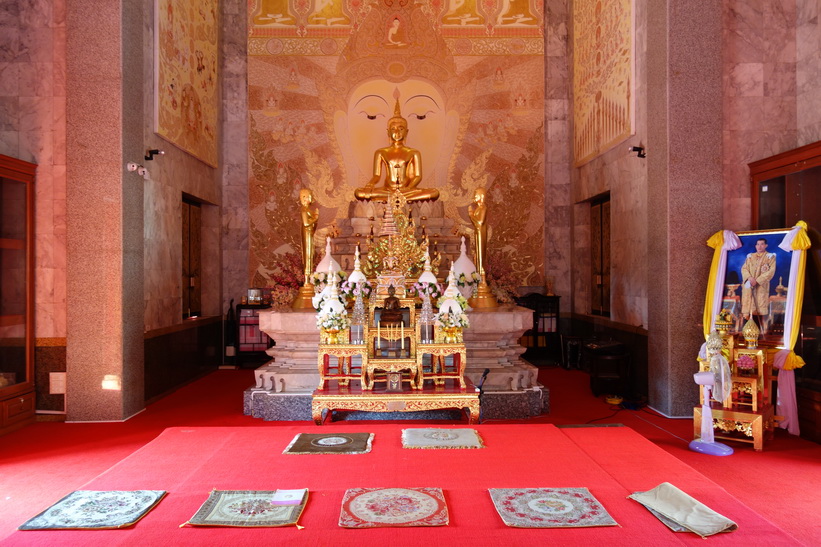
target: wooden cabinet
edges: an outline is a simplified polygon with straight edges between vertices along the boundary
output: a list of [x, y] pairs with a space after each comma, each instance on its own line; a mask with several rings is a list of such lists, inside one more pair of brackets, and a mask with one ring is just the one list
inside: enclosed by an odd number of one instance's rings
[[[793, 350], [805, 360], [805, 366], [795, 371], [799, 422], [802, 437], [821, 443], [821, 407], [818, 403], [821, 398], [821, 209], [818, 205], [821, 201], [821, 140], [771, 157], [762, 159], [749, 164], [751, 185], [752, 209], [752, 227], [756, 230], [790, 228], [800, 219], [808, 223], [808, 235], [811, 243], [806, 262], [805, 283], [799, 334]], [[771, 302], [771, 312], [776, 318], [783, 309], [783, 304], [774, 298]]]
[[236, 306], [237, 324], [237, 364], [242, 368], [256, 368], [271, 359], [265, 351], [275, 343], [266, 334], [259, 329], [259, 310], [269, 309], [269, 305], [253, 304], [241, 304]]
[[34, 421], [35, 404], [34, 383], [33, 280], [33, 188], [35, 177], [36, 165], [9, 157], [0, 155], [0, 435]]
[[537, 293], [530, 293], [525, 296], [516, 299], [516, 303], [520, 306], [528, 308], [533, 310], [533, 327], [526, 331], [522, 337], [521, 344], [527, 348], [527, 357], [538, 358], [548, 356], [558, 360], [561, 356], [560, 317], [560, 297], [553, 295], [548, 296]]

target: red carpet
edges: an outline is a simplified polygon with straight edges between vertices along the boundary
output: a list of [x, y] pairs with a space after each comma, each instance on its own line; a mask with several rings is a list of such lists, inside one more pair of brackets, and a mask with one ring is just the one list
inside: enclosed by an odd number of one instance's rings
[[[291, 543], [297, 545], [533, 545], [547, 542], [565, 545], [677, 545], [705, 541], [692, 534], [673, 534], [627, 495], [669, 481], [739, 524], [740, 530], [709, 538], [710, 545], [795, 545], [799, 543], [692, 468], [627, 428], [558, 429], [551, 425], [476, 425], [488, 448], [471, 450], [410, 450], [401, 448], [401, 427], [396, 424], [347, 424], [343, 422], [320, 427], [304, 424], [274, 427], [173, 427], [87, 484], [82, 489], [167, 489], [170, 495], [131, 530], [16, 532], [2, 542], [6, 545], [253, 545]], [[504, 527], [487, 494], [488, 487], [588, 487], [621, 527], [535, 530]], [[337, 527], [341, 499], [347, 487], [432, 486], [443, 488], [451, 516], [451, 525], [441, 528], [385, 528], [369, 530], [347, 530]], [[197, 511], [211, 489], [265, 490], [309, 487], [309, 502], [300, 522], [305, 528], [242, 529], [178, 527]], [[374, 432], [373, 451], [364, 455], [282, 455], [283, 449], [298, 432]], [[32, 508], [30, 517], [46, 507]]]

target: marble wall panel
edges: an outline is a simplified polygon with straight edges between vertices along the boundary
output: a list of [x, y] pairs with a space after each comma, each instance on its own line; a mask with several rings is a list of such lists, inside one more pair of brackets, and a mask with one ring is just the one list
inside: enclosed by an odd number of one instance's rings
[[225, 0], [221, 2], [222, 16], [222, 54], [223, 100], [231, 103], [224, 106], [226, 113], [222, 128], [223, 133], [220, 170], [222, 182], [220, 239], [223, 283], [221, 308], [224, 314], [233, 298], [236, 304], [247, 289], [249, 254], [248, 177], [247, 34], [247, 11], [248, 3], [242, 0]]
[[[33, 0], [29, 2], [6, 2], [0, 16], [0, 153], [38, 164], [35, 204], [36, 215], [35, 234], [38, 257], [35, 286], [36, 312], [35, 337], [65, 337], [65, 260], [55, 261], [54, 256], [65, 257], [65, 238], [56, 238], [55, 234], [65, 234], [65, 19], [64, 0]], [[62, 287], [58, 298], [56, 286]]]
[[818, 81], [811, 83], [810, 69], [802, 70], [802, 64], [795, 62], [807, 54], [803, 44], [818, 38], [796, 21], [803, 20], [812, 27], [811, 9], [802, 5], [816, 1], [801, 0], [773, 1], [723, 0], [723, 72], [724, 76], [723, 151], [723, 202], [723, 226], [736, 231], [751, 228], [751, 214], [737, 209], [751, 203], [748, 163], [794, 148], [798, 145], [798, 127], [802, 122], [801, 85], [818, 87]]
[[817, 0], [796, 0], [796, 57], [797, 61], [796, 72], [797, 88], [796, 92], [797, 112], [797, 140], [796, 145], [800, 146], [821, 140], [821, 45], [821, 29], [818, 18], [820, 9]]
[[545, 277], [553, 279], [553, 292], [564, 297], [562, 312], [567, 313], [572, 309], [574, 293], [572, 270], [572, 209], [570, 177], [570, 133], [571, 129], [569, 96], [568, 5], [567, 0], [549, 0], [546, 6], [545, 67], [545, 110], [546, 128], [545, 151]]

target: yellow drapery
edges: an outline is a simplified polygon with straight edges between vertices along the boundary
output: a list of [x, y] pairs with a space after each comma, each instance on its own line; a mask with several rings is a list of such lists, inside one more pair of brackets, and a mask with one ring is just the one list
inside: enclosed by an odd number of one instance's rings
[[716, 283], [724, 281], [717, 279], [719, 267], [723, 251], [724, 239], [723, 231], [718, 231], [708, 239], [707, 245], [715, 249], [711, 265], [708, 281], [704, 308], [703, 317], [703, 327], [705, 340], [709, 336], [713, 322], [713, 314], [712, 312], [714, 301]]
[[[795, 280], [795, 286], [789, 289], [794, 292], [792, 298], [796, 305], [796, 309], [800, 309], [803, 298], [805, 284], [806, 250], [810, 248], [811, 244], [807, 232], [807, 223], [804, 221], [798, 221], [796, 225], [799, 229], [791, 244], [792, 252], [799, 252], [798, 258], [797, 273]], [[798, 335], [800, 326], [801, 314], [795, 312], [790, 319], [791, 321], [790, 339], [785, 341], [785, 348], [791, 350], [784, 364], [783, 370], [791, 370], [803, 367], [805, 363], [802, 358], [794, 353], [794, 348]]]

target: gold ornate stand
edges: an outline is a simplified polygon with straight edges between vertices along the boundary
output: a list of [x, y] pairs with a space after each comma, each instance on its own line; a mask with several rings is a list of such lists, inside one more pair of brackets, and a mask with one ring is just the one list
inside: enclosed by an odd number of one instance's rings
[[[731, 440], [752, 443], [755, 450], [760, 452], [763, 448], [764, 440], [772, 436], [776, 419], [771, 404], [757, 412], [725, 409], [718, 402], [712, 405], [713, 422], [716, 439]], [[702, 408], [698, 406], [694, 408], [694, 438], [699, 440], [701, 433]]]
[[[446, 379], [452, 379], [459, 382], [462, 389], [466, 387], [464, 374], [466, 362], [466, 348], [464, 344], [421, 344], [417, 346], [417, 366], [422, 379], [432, 379], [435, 385], [443, 385]], [[426, 354], [431, 356], [431, 369], [430, 373], [423, 371], [423, 359]], [[445, 360], [447, 356], [453, 356], [454, 363], [450, 371], [446, 369]]]
[[467, 409], [469, 414], [469, 424], [478, 423], [480, 408], [478, 391], [467, 379], [467, 386], [463, 389], [456, 387], [430, 387], [421, 391], [393, 392], [384, 392], [359, 389], [355, 387], [348, 389], [340, 388], [336, 390], [317, 390], [313, 393], [312, 408], [312, 418], [318, 426], [323, 424], [323, 410], [355, 410], [377, 412], [397, 412], [424, 411], [450, 408]]

